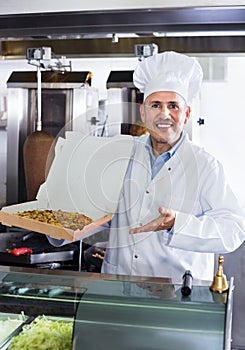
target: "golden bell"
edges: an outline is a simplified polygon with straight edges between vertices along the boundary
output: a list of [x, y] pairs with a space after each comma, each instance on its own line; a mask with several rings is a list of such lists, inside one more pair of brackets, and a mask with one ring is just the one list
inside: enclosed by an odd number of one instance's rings
[[218, 269], [216, 274], [214, 277], [212, 285], [210, 286], [210, 290], [213, 292], [223, 293], [228, 291], [228, 285], [227, 281], [226, 276], [223, 272], [223, 264], [224, 258], [221, 254], [218, 259]]

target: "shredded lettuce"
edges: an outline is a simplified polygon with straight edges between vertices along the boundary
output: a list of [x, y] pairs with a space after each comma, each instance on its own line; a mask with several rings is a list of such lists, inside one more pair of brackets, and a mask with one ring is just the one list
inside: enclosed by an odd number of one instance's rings
[[23, 331], [13, 338], [8, 348], [8, 350], [62, 350], [72, 350], [72, 345], [73, 321], [52, 320], [44, 315], [36, 318], [31, 324], [23, 326]]

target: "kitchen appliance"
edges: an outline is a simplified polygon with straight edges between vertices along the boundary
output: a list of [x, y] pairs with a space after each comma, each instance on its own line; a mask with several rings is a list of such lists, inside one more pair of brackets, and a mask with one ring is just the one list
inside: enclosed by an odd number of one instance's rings
[[[1, 233], [0, 264], [2, 265], [21, 266], [54, 269], [71, 269], [78, 270], [79, 264], [78, 260], [79, 250], [79, 245], [75, 243], [60, 247], [56, 247], [52, 246], [44, 235], [25, 230], [19, 230], [13, 230], [5, 233]], [[18, 255], [13, 253], [13, 251], [18, 249], [23, 252]], [[26, 248], [27, 252], [23, 249]]]
[[38, 190], [41, 184], [45, 181], [46, 173], [49, 170], [46, 164], [50, 163], [49, 153], [51, 153], [51, 148], [54, 141], [54, 136], [42, 130], [42, 105], [41, 100], [42, 96], [41, 87], [41, 69], [46, 67], [47, 62], [50, 62], [51, 56], [51, 48], [38, 48], [36, 49], [28, 49], [27, 52], [28, 63], [35, 65], [37, 68], [37, 113], [36, 128], [34, 132], [28, 135], [24, 143], [23, 150], [24, 168], [27, 200], [31, 200], [35, 199]]
[[[27, 200], [24, 166], [23, 149], [26, 138], [36, 130], [37, 112], [37, 77], [35, 71], [16, 71], [11, 74], [7, 82], [8, 92], [8, 118], [7, 141], [7, 183], [6, 204], [10, 204], [23, 202]], [[64, 135], [65, 131], [70, 130], [82, 130], [87, 123], [86, 118], [87, 92], [91, 84], [91, 72], [87, 71], [83, 72], [65, 72], [61, 73], [48, 71], [42, 72], [41, 94], [42, 108], [42, 131], [47, 133], [54, 138]]]
[[134, 86], [133, 81], [133, 71], [111, 71], [108, 78], [106, 85], [108, 92], [108, 123], [109, 135], [120, 134], [130, 134], [130, 128], [132, 124], [139, 123], [140, 121], [139, 105], [143, 100], [143, 94]]
[[192, 294], [184, 298], [181, 292], [181, 284], [173, 284], [170, 279], [133, 276], [123, 276], [54, 270], [44, 274], [41, 270], [24, 268], [9, 267], [0, 267], [0, 312], [9, 312], [16, 313], [22, 311], [29, 316], [44, 315], [59, 317], [69, 317], [74, 321], [73, 340], [73, 349], [96, 349], [107, 350], [109, 343], [110, 348], [122, 350], [122, 349], [183, 350], [205, 349], [226, 350], [231, 350], [231, 324], [233, 292], [233, 278], [229, 282], [229, 290], [225, 295], [212, 293], [205, 281], [193, 280]]

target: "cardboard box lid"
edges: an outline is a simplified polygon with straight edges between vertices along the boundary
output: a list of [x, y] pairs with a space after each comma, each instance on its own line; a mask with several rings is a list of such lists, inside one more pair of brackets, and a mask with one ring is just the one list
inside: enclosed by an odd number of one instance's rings
[[124, 135], [108, 138], [103, 138], [88, 136], [78, 132], [67, 132], [65, 141], [60, 144], [45, 183], [38, 192], [37, 199], [42, 201], [46, 199], [50, 208], [84, 213], [94, 219], [97, 219], [109, 213], [114, 213], [117, 207], [124, 179], [132, 152], [134, 144], [133, 137]]

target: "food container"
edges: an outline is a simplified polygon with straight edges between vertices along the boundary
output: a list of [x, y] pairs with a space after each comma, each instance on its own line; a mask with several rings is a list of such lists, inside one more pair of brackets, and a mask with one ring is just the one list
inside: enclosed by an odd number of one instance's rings
[[21, 314], [0, 313], [0, 349], [4, 348], [6, 344], [8, 344], [11, 338], [16, 335], [21, 331], [23, 325], [27, 322], [28, 318], [25, 316]]
[[51, 317], [44, 315], [40, 315], [33, 319], [28, 325], [24, 325], [18, 334], [16, 334], [9, 339], [8, 345], [7, 349], [25, 349], [37, 348], [47, 349], [52, 347], [56, 349], [61, 349], [59, 348], [70, 350], [72, 349], [72, 338], [73, 334], [74, 318], [65, 318]]
[[[79, 132], [67, 132], [64, 138], [59, 138], [56, 144], [55, 151], [55, 157], [46, 180], [40, 187], [35, 201], [32, 201], [5, 207], [0, 211], [0, 221], [3, 225], [14, 226], [41, 233], [46, 234], [54, 238], [62, 239], [73, 240], [88, 236], [96, 229], [110, 220], [116, 210], [122, 188], [123, 182], [133, 149], [134, 143], [133, 137], [127, 135], [123, 135], [107, 138], [87, 136]], [[27, 211], [36, 209], [44, 210], [49, 209], [83, 213], [94, 221], [80, 230], [73, 230], [17, 216], [17, 212]]]

